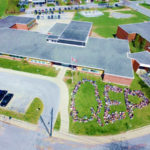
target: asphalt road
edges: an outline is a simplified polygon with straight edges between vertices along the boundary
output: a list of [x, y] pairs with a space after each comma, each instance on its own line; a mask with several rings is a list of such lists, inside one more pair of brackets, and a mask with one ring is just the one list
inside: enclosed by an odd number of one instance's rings
[[15, 95], [14, 96], [10, 102], [7, 107], [12, 110], [15, 110], [21, 112], [25, 112], [28, 107], [32, 101], [35, 97], [39, 97], [42, 101], [44, 105], [44, 109], [42, 115], [43, 119], [47, 125], [50, 120], [50, 112], [53, 107], [54, 121], [57, 115], [60, 99], [60, 90], [58, 86], [52, 82], [44, 79], [42, 79], [31, 77], [26, 76], [13, 73], [5, 72], [0, 71], [0, 89], [7, 90], [8, 90], [9, 93], [13, 93]]
[[0, 150], [50, 150], [48, 149], [57, 150], [103, 150], [149, 150], [150, 148], [150, 134], [148, 135], [137, 138], [132, 139], [128, 141], [126, 141], [123, 137], [121, 142], [115, 142], [115, 140], [111, 143], [103, 145], [97, 144], [99, 145], [93, 145], [83, 144], [65, 140], [60, 139], [51, 137], [52, 138], [50, 138], [41, 132], [42, 131], [37, 132], [26, 130], [22, 128], [19, 128], [15, 126], [10, 125], [0, 122]]

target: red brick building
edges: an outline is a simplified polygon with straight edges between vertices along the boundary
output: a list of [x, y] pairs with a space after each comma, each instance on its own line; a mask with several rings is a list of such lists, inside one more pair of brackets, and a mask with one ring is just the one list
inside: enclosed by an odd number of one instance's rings
[[150, 52], [146, 51], [142, 51], [144, 52], [133, 53], [129, 54], [129, 56], [132, 60], [132, 62], [133, 68], [135, 72], [139, 69], [141, 68], [146, 70], [147, 72], [150, 71]]
[[131, 41], [135, 40], [137, 34], [140, 35], [140, 41], [142, 40], [146, 40], [145, 45], [145, 50], [146, 50], [150, 51], [150, 22], [145, 22], [143, 23], [129, 24], [123, 25], [119, 25], [117, 31], [116, 35], [117, 37], [117, 38], [121, 39], [125, 39], [129, 41]]
[[0, 20], [0, 27], [3, 28], [1, 27], [10, 28], [22, 30], [29, 30], [36, 24], [36, 20], [35, 18], [25, 17], [11, 16], [9, 16], [5, 18]]
[[[51, 28], [50, 32], [51, 36], [46, 34], [42, 34], [37, 32], [27, 32], [21, 30], [29, 30], [35, 23], [35, 18], [15, 17], [11, 16], [0, 20], [0, 57], [17, 60], [21, 60], [23, 59], [31, 63], [42, 65], [50, 66], [54, 64], [56, 65], [60, 65], [74, 68], [78, 71], [90, 73], [97, 75], [101, 79], [105, 82], [110, 82], [123, 85], [129, 86], [134, 78], [133, 70], [132, 65], [131, 59], [126, 56], [130, 52], [127, 40], [113, 39], [108, 39], [94, 38], [89, 36], [92, 27], [92, 23], [86, 22], [73, 21], [69, 24], [56, 24]], [[72, 58], [78, 61], [72, 61], [71, 57]], [[16, 29], [22, 29], [20, 30], [13, 30]]]

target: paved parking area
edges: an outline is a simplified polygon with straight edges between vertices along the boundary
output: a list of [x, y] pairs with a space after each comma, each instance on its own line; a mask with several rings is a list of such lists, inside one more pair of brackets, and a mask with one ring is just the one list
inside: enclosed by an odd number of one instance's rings
[[[44, 19], [35, 20], [37, 21], [37, 26], [36, 24], [33, 28], [32, 27], [30, 31], [39, 32], [43, 34], [47, 34], [51, 27], [56, 23], [65, 23], [69, 24], [72, 19], [74, 16], [75, 12], [63, 12], [65, 13], [61, 14], [61, 19], [47, 19], [48, 15], [44, 14], [46, 15], [40, 15], [44, 17]], [[36, 18], [37, 15], [32, 14], [28, 13], [30, 14], [24, 14], [20, 16], [28, 17], [32, 17]], [[54, 16], [59, 14], [57, 13], [55, 13]]]
[[8, 109], [15, 110], [21, 112], [25, 112], [28, 107], [32, 101], [35, 97], [39, 97], [43, 102], [44, 106], [44, 110], [42, 114], [43, 117], [46, 122], [47, 123], [50, 119], [50, 112], [53, 107], [54, 111], [54, 119], [55, 119], [57, 114], [60, 100], [60, 91], [57, 85], [52, 82], [48, 80], [36, 78], [32, 76], [32, 77], [21, 75], [15, 73], [11, 73], [2, 71], [0, 71], [0, 89], [5, 90], [6, 90], [10, 93], [12, 93], [15, 95], [7, 106]]

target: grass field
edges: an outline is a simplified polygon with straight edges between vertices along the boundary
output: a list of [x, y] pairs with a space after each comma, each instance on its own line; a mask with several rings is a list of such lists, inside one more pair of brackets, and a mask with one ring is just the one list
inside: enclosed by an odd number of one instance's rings
[[19, 1], [20, 0], [0, 0], [0, 17], [5, 16], [7, 14], [14, 14], [19, 12], [19, 7], [18, 9], [17, 5]]
[[37, 124], [40, 116], [43, 110], [43, 106], [44, 107], [42, 102], [39, 98], [35, 98], [30, 105], [25, 114], [20, 113], [8, 110], [1, 107], [0, 110], [0, 114], [4, 115], [17, 119], [25, 121], [30, 123]]
[[[150, 124], [150, 105], [147, 106], [142, 109], [135, 109], [134, 113], [134, 117], [132, 120], [128, 117], [128, 113], [126, 112], [126, 108], [123, 91], [122, 93], [115, 93], [110, 91], [109, 94], [110, 99], [117, 100], [121, 102], [121, 104], [117, 106], [111, 106], [110, 109], [110, 113], [114, 112], [115, 111], [124, 111], [126, 114], [126, 118], [122, 120], [118, 121], [114, 122], [116, 123], [106, 125], [102, 127], [99, 126], [96, 119], [92, 121], [85, 123], [73, 122], [73, 120], [71, 116], [70, 117], [70, 125], [69, 129], [71, 133], [83, 135], [103, 135], [116, 134], [122, 132], [123, 132]], [[75, 97], [75, 106], [79, 113], [78, 115], [79, 117], [83, 117], [85, 115], [89, 117], [91, 115], [90, 111], [90, 107], [94, 107], [95, 108], [97, 107], [97, 103], [94, 94], [94, 89], [91, 84], [87, 82], [80, 87]], [[105, 105], [103, 93], [104, 91], [104, 87], [106, 83], [102, 82], [98, 77], [84, 73], [79, 73], [79, 72], [74, 75], [74, 83], [71, 83], [67, 84], [69, 88], [70, 96], [71, 99], [71, 93], [76, 83], [84, 78], [91, 79], [97, 82], [100, 98], [102, 100], [103, 106], [100, 114], [98, 115], [102, 118], [102, 123], [104, 123], [103, 114], [104, 116], [104, 107]], [[150, 100], [150, 88], [147, 87], [139, 77], [135, 73], [135, 78], [132, 83], [130, 87], [131, 90], [141, 90]], [[137, 97], [129, 96], [129, 101], [133, 102], [134, 103], [138, 103], [142, 100]], [[116, 85], [124, 90], [125, 86]], [[66, 81], [70, 79], [67, 79], [66, 77]]]
[[138, 4], [148, 9], [150, 9], [150, 4], [144, 3], [142, 3]]
[[59, 130], [60, 128], [61, 122], [60, 111], [57, 116], [57, 117], [54, 127], [55, 130]]
[[23, 61], [18, 61], [12, 60], [1, 58], [0, 59], [0, 67], [5, 68], [12, 69], [14, 70], [27, 72], [37, 74], [48, 76], [56, 77], [58, 73], [54, 67], [49, 67], [43, 66], [33, 65]]
[[4, 15], [5, 13], [5, 11], [8, 5], [8, 1], [6, 0], [0, 0], [0, 17]]
[[[149, 18], [138, 12], [133, 10], [129, 11], [120, 11], [121, 13], [132, 14], [133, 16], [133, 17], [125, 19], [116, 19], [111, 17], [110, 19], [109, 14], [111, 13], [107, 12], [104, 12], [104, 15], [99, 17], [92, 17], [90, 18], [84, 17], [78, 13], [75, 14], [74, 19], [74, 20], [78, 20], [83, 21], [93, 22], [93, 31], [100, 35], [101, 36], [106, 38], [109, 37], [113, 37], [113, 34], [116, 34], [118, 25], [124, 24], [135, 23], [147, 21], [149, 20]], [[99, 11], [102, 11], [107, 10], [105, 9], [101, 10]]]

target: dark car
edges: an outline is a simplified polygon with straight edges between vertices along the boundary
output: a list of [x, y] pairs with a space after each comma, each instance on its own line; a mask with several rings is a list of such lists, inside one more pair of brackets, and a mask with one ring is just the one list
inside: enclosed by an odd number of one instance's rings
[[13, 94], [9, 93], [11, 94], [7, 94], [3, 99], [0, 105], [3, 107], [5, 107], [9, 102], [13, 96]]
[[0, 90], [0, 101], [3, 99], [7, 92], [6, 90]]

